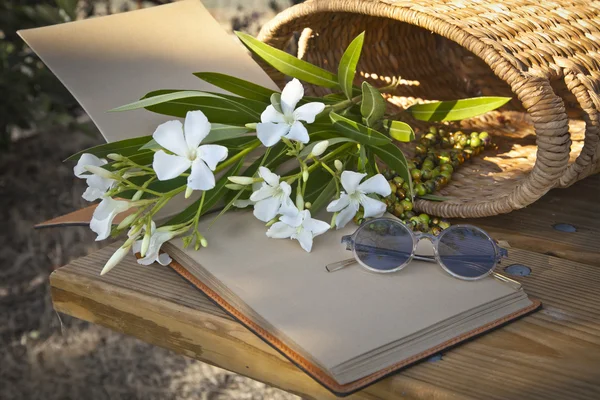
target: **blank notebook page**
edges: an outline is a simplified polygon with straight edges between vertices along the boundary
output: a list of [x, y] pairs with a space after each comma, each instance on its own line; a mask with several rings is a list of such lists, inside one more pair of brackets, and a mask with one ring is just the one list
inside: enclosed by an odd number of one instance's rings
[[[209, 239], [209, 246], [199, 251], [182, 250], [189, 256], [218, 279], [252, 309], [313, 357], [319, 363], [328, 369], [359, 355], [426, 328], [436, 323], [515, 292], [513, 288], [490, 277], [480, 281], [468, 282], [451, 277], [434, 263], [414, 262], [398, 273], [380, 274], [368, 272], [355, 264], [333, 273], [326, 272], [324, 267], [329, 263], [353, 257], [340, 242], [342, 235], [351, 233], [356, 227], [351, 224], [341, 231], [330, 231], [316, 238], [311, 253], [306, 253], [295, 240], [266, 238], [264, 224], [247, 211], [225, 213], [209, 230], [211, 216], [201, 224], [199, 230]], [[174, 240], [173, 245], [182, 248], [181, 240]], [[185, 265], [192, 273], [195, 267]]]

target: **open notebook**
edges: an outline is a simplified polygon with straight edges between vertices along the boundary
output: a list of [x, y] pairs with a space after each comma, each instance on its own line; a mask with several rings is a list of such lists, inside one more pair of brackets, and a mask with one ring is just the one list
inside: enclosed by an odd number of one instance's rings
[[[196, 251], [184, 249], [181, 240], [172, 241], [165, 248], [175, 261], [172, 266], [235, 317], [330, 390], [339, 395], [347, 395], [376, 381], [401, 368], [533, 310], [539, 306], [518, 287], [489, 277], [479, 281], [467, 282], [451, 277], [436, 264], [414, 261], [400, 272], [389, 274], [369, 273], [356, 264], [334, 273], [325, 272], [326, 264], [349, 258], [350, 254], [341, 243], [341, 237], [357, 227], [352, 226], [317, 237], [311, 254], [304, 252], [297, 243], [286, 239], [275, 240], [266, 237], [264, 225], [248, 211], [228, 212], [209, 228], [213, 217], [209, 216], [200, 224], [199, 230], [211, 238], [209, 247]], [[419, 246], [419, 254], [432, 254], [431, 244], [424, 241]]]
[[[451, 277], [435, 264], [414, 262], [399, 273], [380, 275], [367, 272], [355, 265], [333, 273], [326, 273], [325, 264], [349, 258], [350, 254], [339, 241], [354, 228], [331, 232], [316, 238], [312, 253], [307, 254], [293, 241], [268, 239], [263, 224], [246, 211], [225, 214], [209, 230], [210, 214], [199, 228], [210, 240], [209, 247], [198, 252], [184, 250], [179, 240], [165, 247], [175, 261], [171, 266], [254, 332], [331, 391], [339, 395], [348, 395], [408, 365], [535, 309], [540, 303], [530, 301], [523, 292], [492, 278], [466, 283]], [[157, 88], [195, 88], [201, 90], [217, 90], [193, 76], [194, 71], [219, 71], [276, 89], [275, 85], [238, 43], [223, 30], [198, 1], [188, 0], [149, 9], [19, 32], [22, 36], [79, 101], [108, 141], [151, 134], [157, 125], [171, 118], [140, 110], [124, 113], [106, 113], [109, 109], [128, 103]], [[53, 221], [47, 225], [68, 225], [90, 220], [92, 209], [88, 208]]]

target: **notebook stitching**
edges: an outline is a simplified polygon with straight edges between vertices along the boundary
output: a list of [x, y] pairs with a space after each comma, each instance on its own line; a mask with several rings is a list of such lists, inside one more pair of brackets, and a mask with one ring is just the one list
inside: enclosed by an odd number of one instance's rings
[[321, 383], [340, 392], [349, 392], [375, 381], [381, 377], [386, 375], [411, 363], [435, 353], [443, 349], [476, 335], [493, 327], [499, 325], [536, 308], [540, 305], [539, 300], [535, 300], [532, 305], [456, 337], [415, 355], [358, 380], [344, 385], [337, 383], [323, 371], [309, 362], [291, 349], [287, 345], [240, 312], [228, 303], [220, 296], [194, 276], [176, 261], [173, 261], [170, 265], [173, 269], [193, 284], [230, 313], [250, 327], [256, 332], [288, 357], [308, 371], [312, 373]]

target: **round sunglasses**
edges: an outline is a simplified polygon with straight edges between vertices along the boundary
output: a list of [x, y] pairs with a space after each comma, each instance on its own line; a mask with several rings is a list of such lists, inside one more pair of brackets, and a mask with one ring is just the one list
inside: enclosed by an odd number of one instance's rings
[[[481, 279], [491, 274], [504, 281], [514, 283], [519, 283], [509, 278], [493, 273], [494, 269], [503, 257], [508, 257], [507, 251], [499, 247], [493, 239], [481, 229], [471, 225], [454, 225], [441, 232], [439, 236], [411, 231], [409, 227], [399, 220], [384, 217], [366, 221], [351, 235], [342, 237], [342, 243], [353, 252], [354, 258], [327, 265], [326, 270], [331, 273], [357, 262], [367, 270], [378, 273], [389, 273], [399, 271], [405, 267], [413, 260], [436, 262], [449, 274], [454, 277], [465, 280], [476, 280]], [[415, 255], [417, 245], [421, 239], [428, 239], [433, 243], [434, 256]]]

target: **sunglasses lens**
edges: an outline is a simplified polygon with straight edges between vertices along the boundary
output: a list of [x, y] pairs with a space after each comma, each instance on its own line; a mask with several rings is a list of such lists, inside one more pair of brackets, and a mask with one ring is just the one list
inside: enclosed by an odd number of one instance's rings
[[390, 271], [402, 266], [408, 261], [412, 253], [413, 247], [413, 236], [409, 229], [401, 223], [388, 219], [381, 219], [365, 223], [356, 234], [355, 243], [355, 249], [357, 258], [365, 265], [373, 269], [380, 271]]
[[438, 249], [438, 253], [440, 260], [447, 269], [458, 276], [466, 278], [478, 278], [486, 275], [496, 266], [496, 252], [493, 244], [490, 238], [483, 232], [478, 229], [471, 227], [452, 227], [444, 232], [439, 238]]

